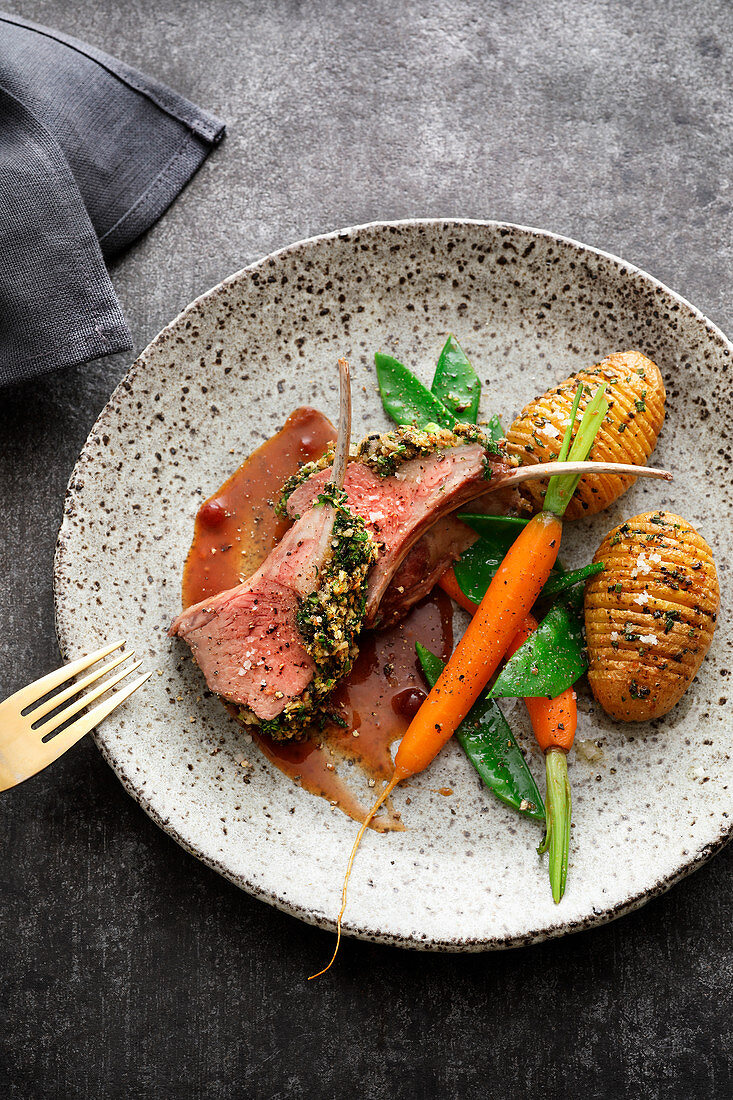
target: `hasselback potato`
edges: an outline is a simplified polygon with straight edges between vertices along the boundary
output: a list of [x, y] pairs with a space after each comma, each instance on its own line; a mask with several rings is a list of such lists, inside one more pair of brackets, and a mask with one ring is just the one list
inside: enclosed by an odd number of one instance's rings
[[[586, 388], [580, 404], [579, 418], [599, 383], [606, 382], [609, 411], [590, 453], [591, 460], [645, 464], [654, 449], [664, 418], [665, 389], [659, 369], [652, 361], [636, 350], [611, 355], [593, 368], [580, 371], [527, 405], [507, 432], [507, 440], [524, 465], [550, 461], [557, 458], [568, 422], [578, 383], [582, 382]], [[634, 478], [608, 474], [583, 477], [566, 513], [567, 518], [575, 519], [598, 512], [620, 497], [634, 482]], [[533, 511], [541, 509], [547, 482], [538, 480], [523, 485], [521, 492]]]
[[642, 721], [661, 716], [676, 704], [697, 673], [712, 640], [719, 603], [719, 585], [711, 547], [687, 521], [669, 512], [659, 511], [635, 516], [608, 533], [593, 559], [605, 563], [605, 571], [590, 579], [585, 590], [585, 617], [589, 664], [588, 681], [595, 697], [611, 718], [627, 721]]

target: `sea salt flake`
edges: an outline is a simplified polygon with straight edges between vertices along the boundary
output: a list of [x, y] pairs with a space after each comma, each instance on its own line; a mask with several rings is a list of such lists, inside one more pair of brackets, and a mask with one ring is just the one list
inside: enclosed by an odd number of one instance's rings
[[647, 592], [643, 592], [635, 596], [632, 602], [641, 606], [646, 605], [649, 601], [649, 597]]
[[642, 644], [651, 645], [658, 645], [658, 640], [655, 634], [649, 635], [640, 635], [639, 640]]
[[631, 575], [635, 575], [639, 572], [646, 574], [650, 573], [652, 571], [648, 561], [644, 558], [643, 554], [639, 554], [636, 563], [636, 571]]

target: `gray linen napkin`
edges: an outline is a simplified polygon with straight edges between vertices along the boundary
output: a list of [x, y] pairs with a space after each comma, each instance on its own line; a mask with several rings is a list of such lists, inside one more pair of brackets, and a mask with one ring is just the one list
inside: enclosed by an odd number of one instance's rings
[[0, 14], [0, 385], [16, 383], [53, 370], [131, 348], [131, 339], [103, 260], [121, 252], [159, 218], [224, 134], [224, 123], [161, 84], [89, 45], [8, 14]]

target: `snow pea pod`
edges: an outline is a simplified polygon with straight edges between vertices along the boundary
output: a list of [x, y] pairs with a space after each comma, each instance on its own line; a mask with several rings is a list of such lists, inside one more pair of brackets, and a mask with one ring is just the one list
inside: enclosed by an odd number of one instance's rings
[[[544, 803], [522, 753], [498, 704], [483, 693], [456, 730], [455, 736], [486, 787], [504, 803], [539, 822], [545, 822]], [[444, 667], [444, 661], [418, 642], [416, 648], [423, 671], [431, 688], [437, 680]]]
[[587, 658], [584, 650], [581, 622], [568, 606], [559, 602], [549, 611], [536, 630], [517, 650], [504, 666], [489, 693], [490, 697], [542, 697], [555, 698], [573, 684], [587, 670]]
[[455, 417], [458, 421], [476, 424], [482, 384], [454, 335], [449, 335], [440, 355], [431, 387], [432, 392]]
[[401, 363], [390, 356], [377, 351], [375, 355], [375, 364], [380, 393], [385, 411], [399, 425], [423, 427], [432, 423], [451, 430], [456, 422], [456, 416]]
[[495, 414], [490, 417], [487, 423], [487, 434], [492, 441], [497, 442], [504, 439], [505, 435], [499, 416]]
[[485, 536], [481, 537], [464, 551], [454, 566], [455, 576], [459, 586], [465, 595], [476, 603], [480, 603], [490, 583], [516, 537], [516, 530], [510, 529], [504, 532], [498, 532], [492, 537]]
[[479, 535], [493, 536], [506, 531], [513, 531], [513, 538], [517, 537], [522, 528], [527, 525], [528, 519], [521, 517], [467, 513], [459, 513], [458, 518]]
[[543, 588], [540, 598], [545, 600], [557, 596], [572, 587], [603, 571], [605, 567], [602, 562], [588, 564], [583, 567], [550, 578]]

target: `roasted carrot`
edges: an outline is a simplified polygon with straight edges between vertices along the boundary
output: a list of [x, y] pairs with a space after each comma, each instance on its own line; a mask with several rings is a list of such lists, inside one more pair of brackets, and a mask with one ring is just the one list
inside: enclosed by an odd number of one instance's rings
[[464, 594], [457, 581], [453, 567], [450, 567], [442, 576], [438, 582], [439, 586], [462, 608], [470, 614], [473, 615], [479, 605]]
[[[524, 702], [527, 708], [537, 743], [545, 754], [546, 770], [546, 833], [538, 851], [541, 855], [549, 848], [549, 875], [554, 900], [558, 904], [564, 893], [567, 877], [571, 815], [571, 791], [568, 777], [567, 754], [573, 743], [577, 727], [577, 695], [572, 685], [554, 699], [543, 697], [525, 697]], [[507, 652], [508, 659], [529, 638], [538, 625], [533, 616], [528, 615]]]
[[566, 752], [572, 747], [577, 726], [577, 697], [574, 687], [569, 687], [554, 699], [525, 697], [524, 701], [529, 713], [536, 741], [544, 753], [553, 747]]
[[337, 939], [333, 955], [326, 967], [310, 977], [316, 978], [330, 968], [339, 950], [342, 918], [345, 910], [348, 883], [356, 852], [366, 829], [381, 806], [397, 784], [425, 769], [449, 739], [468, 712], [493, 674], [549, 576], [559, 551], [563, 520], [557, 515], [543, 511], [532, 517], [510, 548], [490, 584], [467, 629], [446, 666], [404, 735], [396, 755], [393, 776], [372, 807], [357, 834], [348, 863], [342, 891], [342, 903], [337, 922]]
[[395, 759], [395, 773], [404, 779], [425, 769], [452, 735], [495, 671], [525, 617], [532, 607], [549, 576], [559, 551], [562, 529], [561, 517], [548, 512], [540, 512], [532, 518], [509, 549], [470, 623], [443, 672], [405, 733]]

